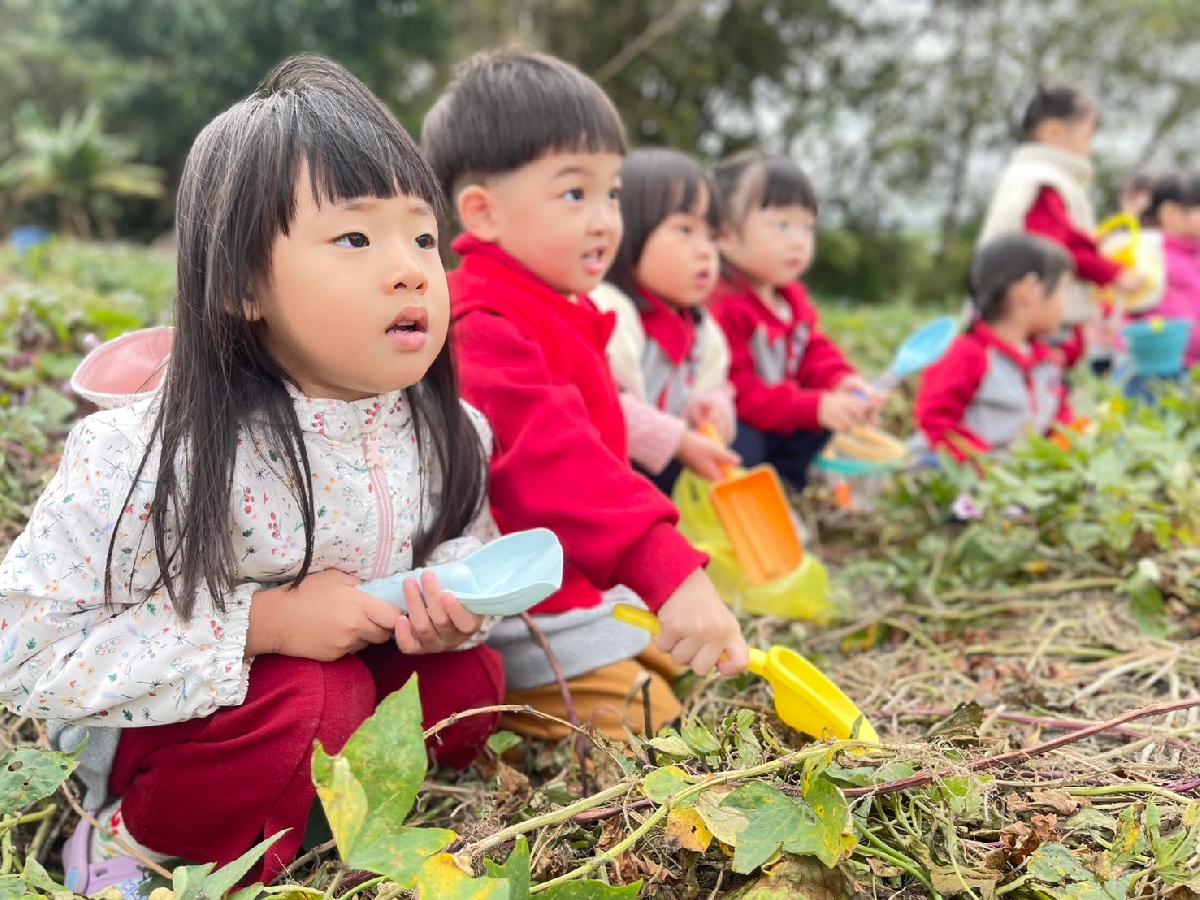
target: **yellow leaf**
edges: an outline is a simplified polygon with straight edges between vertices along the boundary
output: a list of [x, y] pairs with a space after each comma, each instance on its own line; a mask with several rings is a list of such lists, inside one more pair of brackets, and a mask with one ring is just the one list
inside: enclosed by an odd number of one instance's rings
[[327, 756], [318, 748], [314, 755], [314, 780], [331, 830], [341, 854], [346, 857], [354, 846], [356, 838], [367, 818], [368, 802], [364, 789], [354, 775], [348, 760], [342, 756]]
[[665, 831], [667, 837], [676, 841], [681, 849], [703, 853], [708, 849], [713, 836], [700, 814], [693, 808], [673, 809], [668, 816]]
[[1049, 570], [1049, 563], [1044, 560], [1031, 560], [1021, 565], [1022, 570], [1027, 574], [1037, 576], [1046, 574]]
[[506, 900], [508, 893], [508, 881], [491, 878], [474, 878], [458, 861], [452, 854], [438, 853], [426, 859], [416, 877], [416, 886], [421, 898], [455, 898], [459, 900]]

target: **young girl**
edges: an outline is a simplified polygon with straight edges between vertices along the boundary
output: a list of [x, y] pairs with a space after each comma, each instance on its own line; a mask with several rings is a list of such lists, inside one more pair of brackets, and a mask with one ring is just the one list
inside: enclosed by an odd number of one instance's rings
[[1061, 247], [1041, 238], [1020, 234], [997, 238], [976, 252], [969, 275], [975, 320], [939, 362], [926, 371], [916, 403], [916, 420], [921, 431], [917, 443], [923, 449], [945, 450], [960, 461], [976, 454], [1006, 449], [1028, 432], [1047, 433], [1058, 423], [1070, 423], [1071, 415], [1063, 372], [1063, 353], [1045, 343], [1062, 325], [1070, 286], [1071, 260]]
[[1159, 178], [1154, 187], [1151, 202], [1145, 214], [1148, 223], [1161, 229], [1166, 276], [1162, 301], [1150, 314], [1166, 318], [1182, 319], [1193, 323], [1186, 361], [1188, 368], [1200, 364], [1200, 176], [1193, 174], [1171, 174]]
[[1040, 86], [1026, 108], [1021, 125], [1021, 142], [1001, 176], [994, 193], [978, 241], [980, 246], [999, 236], [1023, 232], [1040, 235], [1064, 247], [1074, 262], [1075, 275], [1069, 281], [1067, 310], [1064, 321], [1071, 331], [1060, 340], [1071, 366], [1088, 351], [1083, 327], [1091, 324], [1092, 355], [1099, 369], [1110, 356], [1116, 339], [1116, 325], [1108, 314], [1096, 320], [1091, 286], [1110, 287], [1119, 292], [1133, 293], [1143, 288], [1144, 276], [1136, 270], [1126, 269], [1099, 253], [1094, 233], [1097, 224], [1088, 193], [1095, 173], [1091, 162], [1092, 144], [1099, 122], [1099, 111], [1095, 101], [1080, 89], [1068, 85]]
[[[89, 416], [73, 429], [57, 473], [0, 568], [0, 700], [15, 713], [92, 728], [92, 801], [113, 835], [80, 826], [64, 852], [69, 887], [89, 894], [115, 883], [130, 890], [141, 874], [112, 838], [116, 836], [148, 857], [228, 863], [264, 837], [289, 828], [269, 853], [258, 876], [269, 882], [297, 854], [315, 798], [309, 763], [314, 739], [335, 753], [385, 696], [418, 672], [426, 721], [501, 700], [505, 691], [499, 656], [478, 643], [481, 623], [429, 578], [406, 585], [408, 615], [356, 589], [364, 581], [461, 556], [495, 534], [485, 496], [487, 429], [482, 417], [460, 403], [445, 341], [449, 316], [447, 284], [438, 252], [439, 185], [413, 142], [382, 104], [341, 66], [315, 56], [282, 62], [255, 94], [216, 118], [199, 135], [187, 159], [178, 195], [178, 275], [174, 340], [163, 386], [147, 399]], [[468, 761], [495, 723], [484, 716], [442, 733], [433, 755], [450, 764]]]
[[[710, 182], [699, 163], [674, 150], [654, 149], [631, 152], [622, 166], [621, 214], [625, 226], [621, 244], [606, 282], [589, 294], [598, 307], [616, 314], [616, 326], [608, 345], [608, 357], [621, 392], [621, 405], [626, 417], [631, 460], [668, 495], [684, 465], [708, 480], [720, 480], [722, 466], [737, 465], [738, 457], [724, 447], [734, 439], [733, 391], [728, 381], [729, 350], [721, 330], [702, 307], [716, 283], [718, 260], [714, 237], [719, 223]], [[720, 443], [700, 431], [706, 424], [717, 430]]]
[[817, 200], [806, 175], [791, 160], [748, 151], [719, 164], [714, 174], [723, 218], [718, 241], [723, 263], [722, 275], [712, 298], [712, 309], [727, 338], [731, 352], [731, 381], [736, 392], [737, 434], [734, 447], [747, 467], [768, 461], [798, 491], [806, 485], [808, 468], [833, 433], [871, 422], [882, 400], [848, 363], [839, 348], [818, 329], [818, 313], [798, 279], [810, 266], [814, 253]]

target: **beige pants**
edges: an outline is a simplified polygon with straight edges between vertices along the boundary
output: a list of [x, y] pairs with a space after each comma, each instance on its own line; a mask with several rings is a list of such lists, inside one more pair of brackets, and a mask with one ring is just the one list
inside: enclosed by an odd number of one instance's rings
[[[580, 725], [589, 724], [609, 737], [620, 740], [626, 737], [625, 727], [638, 735], [644, 731], [645, 714], [641, 679], [648, 676], [652, 726], [655, 732], [680, 715], [681, 707], [670, 686], [671, 682], [686, 670], [652, 645], [639, 656], [598, 669], [567, 681]], [[527, 737], [553, 741], [561, 740], [573, 732], [559, 723], [519, 713], [505, 713], [499, 727]], [[559, 684], [555, 682], [538, 688], [508, 692], [507, 703], [528, 705], [538, 710], [565, 720], [568, 716]]]

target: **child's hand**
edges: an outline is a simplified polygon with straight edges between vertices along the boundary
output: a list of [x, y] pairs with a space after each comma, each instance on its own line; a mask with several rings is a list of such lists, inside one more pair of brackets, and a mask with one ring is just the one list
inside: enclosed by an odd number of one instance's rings
[[692, 428], [697, 429], [706, 424], [711, 424], [716, 430], [726, 445], [732, 444], [735, 434], [735, 424], [731, 417], [728, 405], [711, 400], [702, 400], [695, 403], [690, 409], [688, 415], [688, 422]]
[[452, 595], [443, 591], [434, 572], [424, 572], [419, 585], [415, 578], [404, 581], [403, 590], [408, 609], [408, 616], [401, 615], [395, 625], [395, 641], [400, 650], [409, 655], [440, 653], [454, 649], [475, 635], [483, 625], [484, 617], [470, 612]]
[[715, 664], [724, 675], [731, 675], [746, 671], [749, 652], [736, 619], [722, 600], [706, 574], [698, 568], [669, 598], [657, 613], [663, 630], [654, 642], [678, 664], [688, 666], [701, 675], [707, 674]]
[[737, 454], [696, 432], [690, 431], [684, 435], [676, 454], [681, 463], [701, 477], [710, 481], [721, 481], [724, 476], [722, 471], [723, 467], [737, 467], [742, 461]]
[[245, 656], [250, 657], [271, 653], [322, 661], [332, 661], [390, 639], [402, 613], [384, 601], [358, 590], [361, 580], [333, 568], [308, 575], [294, 591], [285, 586], [257, 592], [252, 598]]
[[887, 400], [887, 394], [881, 391], [858, 374], [854, 373], [843, 378], [834, 389], [840, 392], [846, 392], [857, 395], [866, 400], [870, 407], [870, 420], [872, 425], [878, 425], [879, 416]]
[[872, 421], [873, 409], [870, 401], [859, 394], [840, 390], [824, 392], [820, 397], [818, 411], [818, 422], [824, 428], [833, 432], [847, 431], [855, 427], [868, 424]]
[[1125, 268], [1115, 280], [1112, 285], [1117, 291], [1127, 294], [1135, 294], [1145, 288], [1147, 283], [1147, 277], [1142, 271], [1132, 268]]

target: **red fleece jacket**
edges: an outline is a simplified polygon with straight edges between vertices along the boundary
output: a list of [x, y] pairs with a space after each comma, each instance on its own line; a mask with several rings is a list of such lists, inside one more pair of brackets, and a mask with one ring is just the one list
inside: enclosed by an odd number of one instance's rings
[[[942, 359], [925, 371], [915, 406], [915, 420], [933, 448], [946, 450], [960, 462], [977, 453], [987, 453], [993, 449], [990, 443], [965, 425], [964, 418], [988, 371], [988, 349], [994, 348], [1016, 363], [1026, 373], [1027, 385], [1030, 371], [1047, 360], [1057, 358], [1058, 365], [1065, 365], [1062, 351], [1039, 342], [1032, 342], [1030, 354], [1026, 355], [996, 335], [986, 323], [979, 321], [957, 339]], [[1056, 420], [1067, 425], [1074, 419], [1069, 400], [1069, 388], [1064, 381]]]
[[1094, 237], [1078, 229], [1071, 220], [1061, 195], [1051, 187], [1043, 187], [1033, 206], [1027, 214], [1025, 223], [1027, 231], [1047, 238], [1064, 247], [1070, 254], [1075, 264], [1076, 273], [1079, 278], [1102, 287], [1106, 286], [1116, 279], [1122, 270], [1121, 265], [1101, 255]]
[[455, 348], [464, 397], [487, 416], [495, 436], [490, 492], [494, 516], [504, 532], [544, 526], [557, 533], [567, 557], [562, 590], [534, 610], [538, 613], [554, 613], [597, 605], [601, 591], [625, 583], [656, 611], [693, 572], [708, 561], [673, 527], [679, 516], [672, 503], [630, 467], [626, 447], [626, 426], [604, 350], [616, 319], [597, 310], [585, 296], [572, 303], [495, 245], [464, 235], [453, 246], [464, 262], [450, 277]]
[[[779, 434], [821, 430], [818, 415], [821, 396], [855, 371], [837, 346], [819, 330], [819, 315], [802, 283], [792, 283], [777, 291], [789, 305], [793, 316], [787, 323], [765, 304], [749, 284], [739, 279], [721, 278], [710, 300], [712, 313], [726, 334], [731, 354], [730, 380], [735, 389], [738, 419], [761, 431]], [[781, 381], [763, 370], [763, 361], [755, 354], [768, 347], [773, 356], [784, 362]]]

